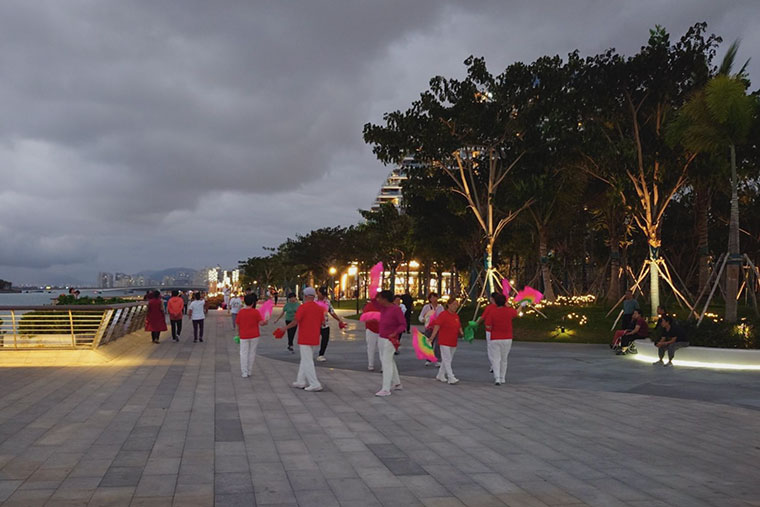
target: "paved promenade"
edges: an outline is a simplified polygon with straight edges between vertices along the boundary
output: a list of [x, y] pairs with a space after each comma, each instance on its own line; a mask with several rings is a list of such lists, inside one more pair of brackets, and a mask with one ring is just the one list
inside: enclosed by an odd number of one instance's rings
[[[664, 373], [648, 366], [607, 355], [598, 347], [515, 344], [507, 386], [496, 387], [487, 382], [487, 366], [475, 348], [460, 350], [453, 365], [462, 382], [454, 387], [432, 381], [433, 371], [409, 358], [409, 348], [399, 356], [404, 390], [388, 398], [375, 398], [381, 376], [367, 372], [360, 332], [350, 332], [330, 345], [327, 362], [317, 369], [326, 391], [312, 394], [290, 388], [297, 368], [281, 341], [265, 337], [251, 379], [240, 378], [238, 347], [231, 339], [228, 316], [210, 312], [205, 343], [192, 344], [186, 329], [182, 343], [172, 343], [164, 333], [161, 345], [150, 345], [148, 336], [132, 336], [136, 351], [102, 366], [0, 367], [0, 499], [7, 505], [140, 505], [461, 506], [629, 505], [634, 506], [760, 506], [760, 417], [756, 375], [680, 370]], [[696, 378], [707, 387], [683, 391], [675, 387]], [[336, 367], [356, 360], [352, 370]], [[739, 396], [730, 393], [737, 387], [744, 389]]]

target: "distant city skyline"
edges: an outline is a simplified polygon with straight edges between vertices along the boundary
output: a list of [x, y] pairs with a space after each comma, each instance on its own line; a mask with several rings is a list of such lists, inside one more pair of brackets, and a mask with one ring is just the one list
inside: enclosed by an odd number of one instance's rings
[[[76, 0], [65, 3], [11, 1], [0, 4], [0, 37], [4, 58], [0, 73], [0, 95], [4, 118], [0, 128], [0, 172], [3, 176], [0, 225], [0, 278], [18, 284], [92, 284], [98, 272], [133, 273], [170, 266], [229, 266], [315, 228], [354, 224], [361, 219], [356, 209], [370, 209], [392, 168], [379, 163], [361, 138], [364, 123], [381, 121], [383, 113], [409, 107], [435, 75], [462, 77], [467, 56], [482, 56], [495, 74], [516, 61], [530, 62], [543, 55], [566, 55], [577, 48], [584, 57], [613, 47], [623, 54], [634, 54], [647, 40], [651, 28], [661, 24], [676, 40], [695, 22], [708, 21], [708, 32], [724, 37], [717, 60], [735, 38], [741, 39], [737, 63], [760, 53], [760, 12], [755, 1], [697, 2], [682, 0], [529, 2], [426, 0], [359, 3], [313, 2], [227, 3], [223, 6], [195, 0], [180, 3], [103, 1], [97, 4]], [[760, 84], [760, 61], [751, 60], [748, 69], [754, 91]]]

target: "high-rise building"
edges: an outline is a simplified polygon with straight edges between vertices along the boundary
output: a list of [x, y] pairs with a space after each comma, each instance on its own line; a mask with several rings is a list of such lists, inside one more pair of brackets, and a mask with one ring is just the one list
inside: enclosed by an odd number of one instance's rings
[[419, 167], [419, 164], [415, 161], [413, 157], [405, 157], [399, 166], [392, 170], [381, 187], [380, 191], [372, 207], [373, 211], [379, 209], [382, 204], [389, 203], [393, 204], [397, 209], [401, 209], [403, 202], [402, 184], [408, 177], [408, 170]]
[[113, 287], [118, 288], [124, 288], [132, 286], [132, 279], [130, 275], [123, 273], [115, 273], [114, 278]]
[[98, 273], [97, 288], [114, 288], [114, 277], [113, 273], [103, 272]]

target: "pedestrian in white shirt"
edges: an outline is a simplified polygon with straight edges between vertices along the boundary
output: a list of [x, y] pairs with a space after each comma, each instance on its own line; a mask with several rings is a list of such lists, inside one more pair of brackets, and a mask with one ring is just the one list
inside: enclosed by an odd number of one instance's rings
[[[424, 335], [429, 338], [432, 336], [435, 318], [444, 311], [444, 307], [438, 303], [438, 294], [435, 292], [430, 292], [428, 296], [428, 303], [424, 305], [419, 315], [419, 321], [425, 325]], [[437, 338], [433, 340], [434, 352], [437, 359], [434, 366], [439, 367], [441, 359], [440, 348]], [[432, 362], [426, 361], [425, 366], [429, 366]]]
[[236, 328], [236, 322], [237, 316], [243, 306], [243, 302], [238, 294], [234, 294], [232, 298], [231, 298], [229, 302], [229, 306], [232, 322], [233, 329]]

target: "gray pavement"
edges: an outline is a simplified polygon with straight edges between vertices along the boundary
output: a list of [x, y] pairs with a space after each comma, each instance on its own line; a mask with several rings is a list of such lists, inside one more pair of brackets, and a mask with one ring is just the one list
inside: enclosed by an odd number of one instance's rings
[[[691, 399], [738, 406], [760, 410], [760, 372], [681, 367], [665, 368], [634, 360], [633, 356], [616, 356], [607, 345], [521, 342], [516, 340], [509, 355], [508, 383], [515, 385], [543, 386], [556, 388], [643, 394], [671, 398]], [[349, 321], [351, 325], [345, 330], [332, 329], [327, 354], [328, 361], [318, 366], [367, 372], [367, 358], [363, 324]], [[464, 385], [490, 383], [493, 379], [488, 366], [485, 341], [477, 340], [470, 343], [460, 341], [453, 363], [454, 372]], [[402, 336], [402, 346], [396, 360], [401, 374], [429, 378], [435, 377], [436, 368], [424, 366], [424, 362], [416, 359], [409, 334]], [[267, 357], [298, 363], [298, 354], [292, 355], [285, 349], [286, 344], [270, 341], [258, 350]], [[378, 382], [380, 376], [379, 360], [376, 359]], [[519, 337], [519, 321], [515, 333]]]
[[[7, 505], [133, 505], [470, 506], [621, 505], [650, 506], [759, 505], [760, 419], [755, 399], [751, 394], [730, 395], [735, 386], [757, 387], [756, 375], [682, 370], [665, 373], [607, 355], [597, 347], [515, 344], [507, 386], [491, 386], [482, 351], [461, 349], [454, 360], [461, 385], [449, 386], [431, 380], [433, 373], [402, 352], [400, 363], [404, 390], [384, 399], [374, 397], [380, 375], [338, 367], [343, 363], [361, 370], [365, 364], [350, 364], [363, 350], [358, 330], [331, 344], [327, 362], [317, 370], [326, 391], [315, 394], [289, 388], [297, 368], [281, 342], [265, 336], [251, 379], [240, 378], [237, 351], [226, 315], [210, 313], [206, 343], [164, 341], [147, 352], [103, 367], [0, 368], [0, 499]], [[659, 396], [623, 392], [699, 378], [708, 388]]]

